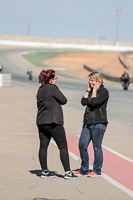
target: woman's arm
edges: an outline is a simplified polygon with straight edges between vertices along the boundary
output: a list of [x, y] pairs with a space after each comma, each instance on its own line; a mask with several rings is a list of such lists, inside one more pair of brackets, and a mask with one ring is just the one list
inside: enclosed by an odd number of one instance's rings
[[[108, 90], [104, 88], [104, 89], [97, 94], [95, 90], [93, 94], [93, 97], [90, 98], [92, 99], [88, 99], [88, 101], [87, 105], [91, 107], [95, 107], [93, 108], [98, 107], [101, 105], [109, 98], [109, 94]], [[95, 96], [96, 94], [96, 98]]]
[[53, 96], [57, 101], [58, 102], [62, 105], [66, 104], [67, 103], [67, 99], [59, 89], [56, 85], [53, 92]]

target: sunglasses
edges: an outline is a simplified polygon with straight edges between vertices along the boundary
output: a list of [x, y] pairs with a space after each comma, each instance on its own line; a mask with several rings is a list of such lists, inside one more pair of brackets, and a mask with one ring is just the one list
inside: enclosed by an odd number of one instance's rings
[[52, 78], [56, 80], [59, 78], [57, 77]]

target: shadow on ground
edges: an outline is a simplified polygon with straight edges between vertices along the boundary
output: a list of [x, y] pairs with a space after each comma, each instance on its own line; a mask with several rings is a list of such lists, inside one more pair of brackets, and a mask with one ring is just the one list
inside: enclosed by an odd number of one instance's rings
[[[31, 170], [29, 171], [31, 174], [35, 174], [37, 176], [41, 177], [41, 174], [42, 170]], [[57, 171], [50, 171], [54, 173], [55, 173], [56, 176], [60, 178], [64, 178], [64, 176], [62, 175], [57, 173]], [[39, 200], [41, 200], [40, 198]], [[35, 200], [36, 200], [36, 199], [35, 198]]]
[[41, 198], [35, 198], [32, 200], [67, 200], [65, 199], [53, 199]]

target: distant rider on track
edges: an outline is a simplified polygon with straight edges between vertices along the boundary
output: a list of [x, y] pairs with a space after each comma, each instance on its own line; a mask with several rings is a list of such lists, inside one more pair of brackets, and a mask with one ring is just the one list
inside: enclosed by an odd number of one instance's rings
[[120, 79], [121, 82], [124, 90], [128, 90], [128, 85], [129, 87], [130, 81], [129, 75], [126, 71], [124, 72], [123, 73]]
[[32, 80], [32, 69], [30, 68], [29, 67], [27, 73], [29, 80]]

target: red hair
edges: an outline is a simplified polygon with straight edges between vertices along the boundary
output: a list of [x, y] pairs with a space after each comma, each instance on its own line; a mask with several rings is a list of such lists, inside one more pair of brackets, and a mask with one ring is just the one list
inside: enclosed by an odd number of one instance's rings
[[38, 79], [39, 77], [39, 83], [44, 84], [49, 82], [49, 80], [55, 77], [55, 71], [53, 70], [46, 70], [48, 71], [42, 70], [40, 73]]

